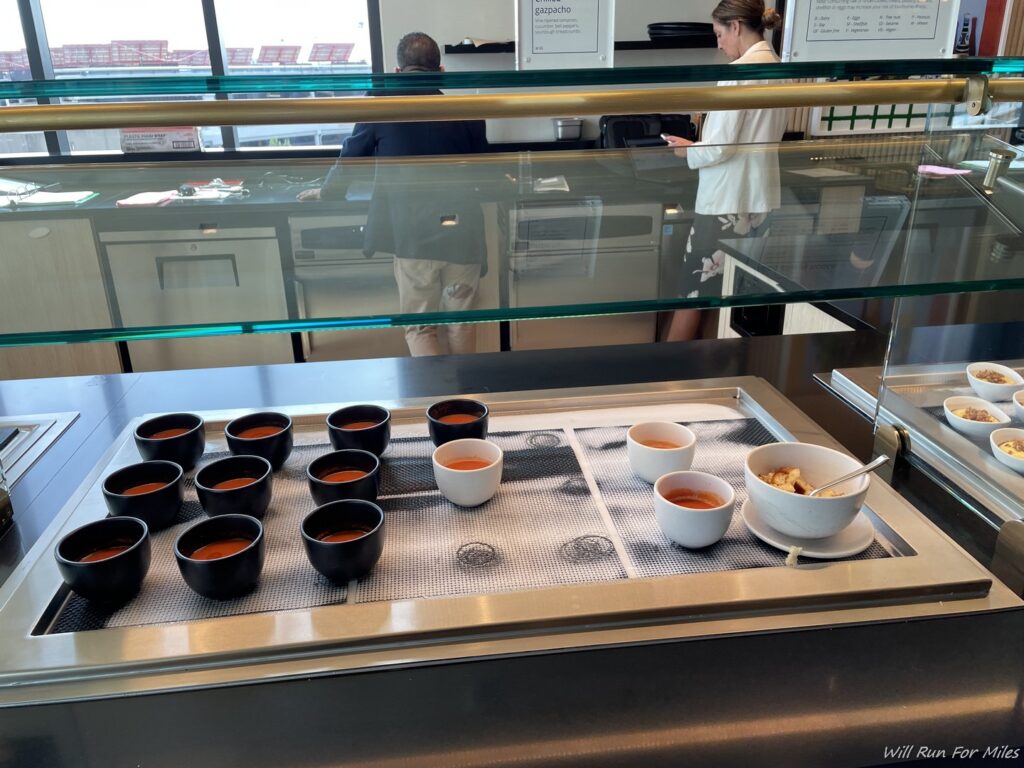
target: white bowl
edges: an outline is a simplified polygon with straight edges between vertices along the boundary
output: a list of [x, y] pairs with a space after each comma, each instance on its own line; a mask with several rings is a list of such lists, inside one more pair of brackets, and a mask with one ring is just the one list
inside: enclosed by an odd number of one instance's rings
[[1011, 456], [1000, 449], [1000, 444], [1013, 440], [1024, 440], [1024, 429], [1012, 428], [1001, 428], [993, 431], [990, 436], [990, 446], [995, 457], [1000, 463], [1017, 472], [1024, 474], [1024, 459]]
[[[659, 478], [668, 473], [690, 469], [694, 458], [696, 445], [696, 436], [689, 428], [670, 422], [647, 422], [634, 425], [627, 432], [626, 439], [628, 460], [633, 471], [638, 477], [653, 485]], [[674, 444], [678, 448], [655, 448], [642, 444], [646, 441], [659, 441]]]
[[[655, 513], [657, 522], [665, 535], [674, 542], [688, 548], [700, 548], [710, 546], [722, 538], [730, 525], [735, 505], [735, 492], [729, 484], [717, 477], [702, 472], [690, 471], [672, 472], [659, 478], [655, 484]], [[694, 509], [680, 506], [667, 500], [665, 496], [682, 489], [714, 494], [724, 502], [720, 505], [709, 509]]]
[[1018, 392], [1013, 395], [1012, 399], [1015, 415], [1019, 421], [1024, 421], [1024, 392]]
[[[966, 435], [977, 438], [987, 438], [994, 430], [1010, 423], [1010, 418], [1001, 410], [985, 400], [979, 398], [967, 396], [955, 396], [946, 399], [943, 404], [945, 415], [948, 423], [956, 430]], [[953, 411], [966, 407], [970, 407], [987, 411], [996, 418], [997, 422], [979, 422], [962, 418], [955, 415]]]
[[[461, 439], [445, 443], [435, 449], [432, 458], [434, 474], [439, 490], [450, 501], [458, 506], [471, 507], [483, 504], [494, 496], [500, 484], [503, 470], [503, 453], [500, 447], [489, 441], [477, 439]], [[480, 459], [490, 462], [487, 466], [478, 469], [466, 470], [453, 469], [446, 465], [458, 460], [473, 458]]]
[[[1002, 402], [1009, 401], [1017, 391], [1024, 389], [1024, 378], [1015, 370], [1003, 365], [992, 363], [974, 363], [966, 367], [968, 380], [975, 393], [980, 397], [991, 402]], [[995, 384], [976, 378], [975, 374], [985, 370], [989, 370], [1003, 375], [1012, 380], [1013, 384]]]
[[811, 497], [784, 491], [762, 480], [757, 476], [786, 467], [799, 468], [804, 479], [816, 488], [862, 467], [861, 463], [844, 453], [820, 446], [800, 443], [776, 443], [759, 447], [749, 453], [745, 462], [745, 477], [747, 492], [759, 515], [767, 524], [780, 533], [801, 538], [820, 539], [834, 535], [845, 528], [853, 521], [863, 504], [870, 484], [870, 475], [863, 475], [832, 489], [843, 495], [832, 497]]

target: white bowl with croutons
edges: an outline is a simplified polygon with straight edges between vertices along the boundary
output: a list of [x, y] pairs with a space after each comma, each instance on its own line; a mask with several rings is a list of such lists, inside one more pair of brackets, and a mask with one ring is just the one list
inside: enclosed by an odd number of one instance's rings
[[1024, 474], [1024, 429], [1014, 428], [1001, 428], [993, 431], [990, 437], [990, 446], [995, 457], [1000, 463], [1017, 472]]
[[1009, 416], [999, 408], [980, 398], [965, 396], [954, 396], [946, 399], [943, 404], [944, 411], [947, 422], [956, 430], [971, 437], [987, 439], [994, 430], [1008, 425], [1011, 421]]
[[967, 366], [966, 370], [969, 383], [976, 394], [982, 399], [992, 402], [1002, 402], [1009, 401], [1017, 391], [1024, 389], [1024, 378], [1015, 370], [1006, 366], [994, 363], [974, 363]]
[[[820, 539], [835, 535], [852, 523], [863, 505], [870, 483], [870, 475], [862, 475], [824, 492], [836, 495], [808, 496], [809, 491], [861, 468], [862, 464], [852, 457], [838, 451], [817, 445], [801, 443], [776, 443], [762, 446], [750, 451], [745, 462], [745, 478], [748, 497], [765, 523], [781, 533], [799, 538]], [[777, 473], [798, 468], [803, 487], [798, 484], [793, 492], [763, 478], [777, 480], [784, 486]]]

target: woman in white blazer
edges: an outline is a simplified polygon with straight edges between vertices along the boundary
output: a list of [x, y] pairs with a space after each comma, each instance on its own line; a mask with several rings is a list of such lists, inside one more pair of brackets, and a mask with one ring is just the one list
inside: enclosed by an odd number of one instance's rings
[[[716, 247], [719, 240], [766, 235], [768, 214], [780, 206], [780, 186], [778, 160], [774, 145], [782, 140], [790, 115], [785, 108], [712, 112], [704, 119], [701, 140], [696, 143], [673, 135], [664, 137], [699, 175], [694, 221], [688, 240], [679, 282], [679, 296], [686, 298], [721, 294], [724, 253]], [[719, 48], [736, 64], [778, 63], [779, 58], [764, 37], [765, 32], [778, 26], [782, 19], [774, 9], [766, 9], [763, 0], [722, 0], [711, 14]], [[695, 309], [675, 312], [665, 340], [687, 340], [697, 337], [701, 313]], [[760, 81], [721, 81], [720, 86], [756, 83]]]

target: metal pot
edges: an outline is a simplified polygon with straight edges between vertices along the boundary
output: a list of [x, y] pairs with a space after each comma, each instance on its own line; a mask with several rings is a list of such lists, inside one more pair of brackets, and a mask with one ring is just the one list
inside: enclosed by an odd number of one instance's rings
[[579, 140], [582, 132], [582, 118], [553, 118], [556, 140], [560, 141]]

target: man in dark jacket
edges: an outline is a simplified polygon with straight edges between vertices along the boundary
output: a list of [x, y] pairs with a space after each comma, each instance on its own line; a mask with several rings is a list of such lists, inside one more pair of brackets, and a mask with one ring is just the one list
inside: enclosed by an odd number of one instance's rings
[[[396, 254], [394, 267], [402, 314], [465, 310], [472, 308], [487, 256], [483, 217], [465, 162], [419, 163], [414, 160], [383, 161], [376, 166], [375, 186], [367, 221], [364, 250], [368, 256], [378, 251]], [[329, 173], [322, 189], [302, 194], [299, 199], [339, 199], [345, 195], [344, 159], [357, 157], [404, 158], [415, 156], [474, 154], [487, 150], [484, 121], [443, 121], [439, 122], [358, 124], [343, 146], [339, 162]], [[413, 356], [441, 354], [445, 349], [441, 336], [446, 334], [450, 353], [475, 352], [475, 325], [451, 325], [441, 334], [437, 326], [413, 326], [406, 329], [406, 341]], [[409, 33], [398, 43], [398, 73], [443, 71], [438, 44], [424, 33]], [[379, 95], [440, 95], [440, 91], [413, 90], [399, 93], [391, 91]]]

